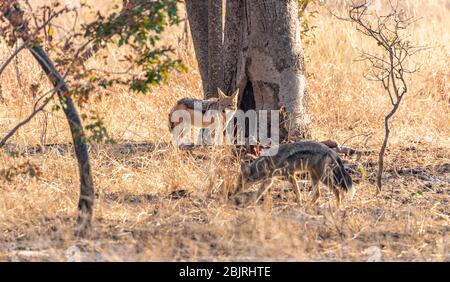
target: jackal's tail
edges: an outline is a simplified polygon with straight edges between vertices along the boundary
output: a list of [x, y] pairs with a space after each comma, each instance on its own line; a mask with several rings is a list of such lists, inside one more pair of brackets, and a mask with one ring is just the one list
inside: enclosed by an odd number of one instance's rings
[[335, 158], [336, 164], [332, 170], [334, 185], [342, 190], [343, 190], [349, 193], [352, 199], [355, 193], [355, 189], [351, 177], [345, 168], [341, 159], [338, 156]]

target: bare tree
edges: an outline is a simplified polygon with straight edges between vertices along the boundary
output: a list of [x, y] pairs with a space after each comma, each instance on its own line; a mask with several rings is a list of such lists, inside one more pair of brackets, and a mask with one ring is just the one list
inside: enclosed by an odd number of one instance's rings
[[388, 96], [392, 107], [384, 119], [385, 136], [379, 154], [377, 181], [378, 192], [380, 192], [382, 187], [382, 176], [384, 165], [384, 157], [387, 146], [390, 133], [390, 120], [396, 113], [404, 97], [408, 90], [407, 76], [417, 71], [417, 66], [411, 67], [411, 57], [424, 48], [414, 45], [410, 40], [410, 35], [407, 30], [416, 20], [412, 17], [408, 17], [404, 11], [398, 7], [398, 3], [389, 2], [389, 10], [384, 16], [370, 10], [368, 1], [363, 1], [359, 3], [351, 2], [348, 14], [348, 20], [355, 24], [358, 31], [370, 38], [374, 40], [381, 49], [379, 54], [362, 53], [360, 60], [369, 62], [370, 66], [366, 78], [380, 83]]

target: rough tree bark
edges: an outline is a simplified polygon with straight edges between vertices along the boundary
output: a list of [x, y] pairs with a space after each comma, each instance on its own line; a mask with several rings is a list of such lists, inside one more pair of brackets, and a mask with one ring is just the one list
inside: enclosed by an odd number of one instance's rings
[[[300, 37], [300, 26], [298, 18], [298, 0], [277, 1], [271, 0], [227, 0], [226, 11], [223, 50], [223, 80], [224, 90], [229, 93], [238, 86], [240, 90], [240, 108], [244, 110], [277, 110], [284, 108], [287, 113], [285, 120], [281, 119], [280, 128], [280, 137], [284, 140], [295, 140], [309, 138], [309, 127], [310, 119], [308, 113], [306, 75], [303, 50]], [[194, 10], [188, 2], [196, 2], [186, 0], [188, 16], [195, 46], [204, 46], [206, 38], [203, 30], [194, 28], [204, 23], [196, 21], [205, 18], [204, 9]], [[197, 59], [200, 65], [204, 63], [209, 64], [212, 58], [206, 49], [201, 52], [196, 52]], [[204, 88], [209, 82], [208, 75], [202, 77]], [[202, 6], [202, 1], [198, 1], [196, 5]], [[215, 61], [219, 61], [222, 59], [217, 57]]]
[[[39, 44], [34, 43], [29, 48], [32, 54], [38, 62], [47, 75], [53, 86], [57, 88], [57, 93], [64, 112], [68, 121], [71, 132], [79, 169], [80, 181], [80, 194], [78, 208], [79, 209], [78, 224], [76, 234], [80, 236], [84, 236], [91, 226], [93, 209], [94, 187], [90, 166], [87, 144], [85, 142], [85, 135], [80, 118], [72, 99], [68, 94], [69, 90], [61, 75], [59, 73], [46, 53]], [[15, 30], [15, 35], [26, 42], [29, 41], [29, 32], [27, 23], [23, 18], [23, 12], [15, 1], [1, 3], [0, 7], [0, 11], [4, 17], [8, 20]]]
[[223, 72], [222, 48], [223, 34], [223, 19], [222, 21], [223, 10], [222, 0], [185, 0], [186, 8], [193, 41], [199, 69], [202, 80], [204, 98], [218, 97], [217, 88], [223, 89], [224, 85]]
[[188, 18], [190, 30], [192, 35], [194, 48], [196, 55], [198, 66], [202, 81], [203, 91], [205, 94], [208, 93], [208, 63], [208, 40], [209, 36], [208, 29], [208, 0], [186, 0], [185, 2]]
[[223, 57], [224, 87], [225, 93], [229, 93], [235, 89], [236, 89], [236, 83], [238, 64], [238, 56], [241, 51], [239, 49], [242, 44], [242, 37], [241, 26], [243, 25], [244, 13], [244, 1], [234, 0], [228, 0], [226, 4], [226, 10], [224, 30]]
[[307, 129], [309, 121], [306, 102], [307, 97], [306, 76], [303, 51], [300, 36], [300, 27], [298, 19], [298, 0], [283, 1], [262, 0], [246, 0], [245, 17], [242, 27], [244, 31], [244, 40], [241, 47], [241, 69], [237, 74], [237, 86], [241, 88], [251, 80], [256, 110], [272, 110], [284, 107], [289, 115], [283, 128], [288, 132], [280, 132], [284, 138], [290, 139], [305, 138], [309, 134]]
[[218, 97], [217, 88], [223, 89], [223, 73], [222, 66], [223, 68], [222, 52], [223, 30], [223, 25], [222, 14], [223, 16], [222, 0], [209, 0], [208, 5], [208, 76], [207, 91], [205, 94], [205, 98]]

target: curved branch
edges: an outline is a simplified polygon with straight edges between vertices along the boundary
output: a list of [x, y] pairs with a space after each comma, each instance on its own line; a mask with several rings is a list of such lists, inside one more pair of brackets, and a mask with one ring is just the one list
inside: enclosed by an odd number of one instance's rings
[[[78, 163], [80, 182], [80, 195], [78, 205], [79, 213], [77, 222], [78, 226], [76, 234], [80, 236], [85, 236], [91, 226], [93, 210], [94, 192], [94, 185], [91, 170], [87, 145], [85, 141], [85, 136], [80, 117], [73, 101], [69, 94], [69, 90], [64, 79], [57, 70], [48, 55], [39, 44], [35, 43], [30, 49], [34, 57], [38, 62], [55, 88], [70, 128], [76, 156]], [[0, 1], [0, 11], [13, 27], [18, 37], [27, 42], [30, 38], [30, 31], [28, 28], [27, 21], [23, 19], [23, 11], [21, 10], [17, 1]]]

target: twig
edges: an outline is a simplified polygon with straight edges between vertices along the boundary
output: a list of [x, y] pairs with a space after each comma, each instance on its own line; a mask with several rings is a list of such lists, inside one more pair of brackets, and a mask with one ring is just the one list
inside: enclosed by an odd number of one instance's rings
[[8, 58], [1, 66], [0, 69], [0, 76], [1, 76], [3, 72], [6, 68], [12, 61], [20, 52], [21, 51], [26, 47], [26, 44], [24, 43], [18, 47]]
[[[6, 68], [11, 62], [20, 52], [21, 51], [28, 46], [28, 42], [27, 40], [15, 50], [0, 68], [0, 77]], [[60, 15], [64, 10], [65, 9], [63, 9], [50, 16], [49, 19], [40, 26], [39, 27], [37, 21], [35, 21], [36, 26], [37, 28], [32, 35], [31, 38], [32, 38], [39, 32], [48, 25], [49, 22], [54, 18]], [[26, 4], [29, 5], [28, 1], [26, 1]], [[29, 35], [27, 39], [31, 37], [30, 36]]]
[[20, 122], [3, 137], [0, 142], [0, 148], [2, 148], [6, 143], [9, 139], [11, 137], [16, 133], [18, 129], [19, 129], [26, 124], [38, 113], [43, 110], [46, 105], [50, 102], [56, 93], [56, 88], [54, 88], [54, 89], [50, 91], [52, 93], [50, 97], [48, 97], [44, 103], [38, 108], [33, 111], [29, 116]]

